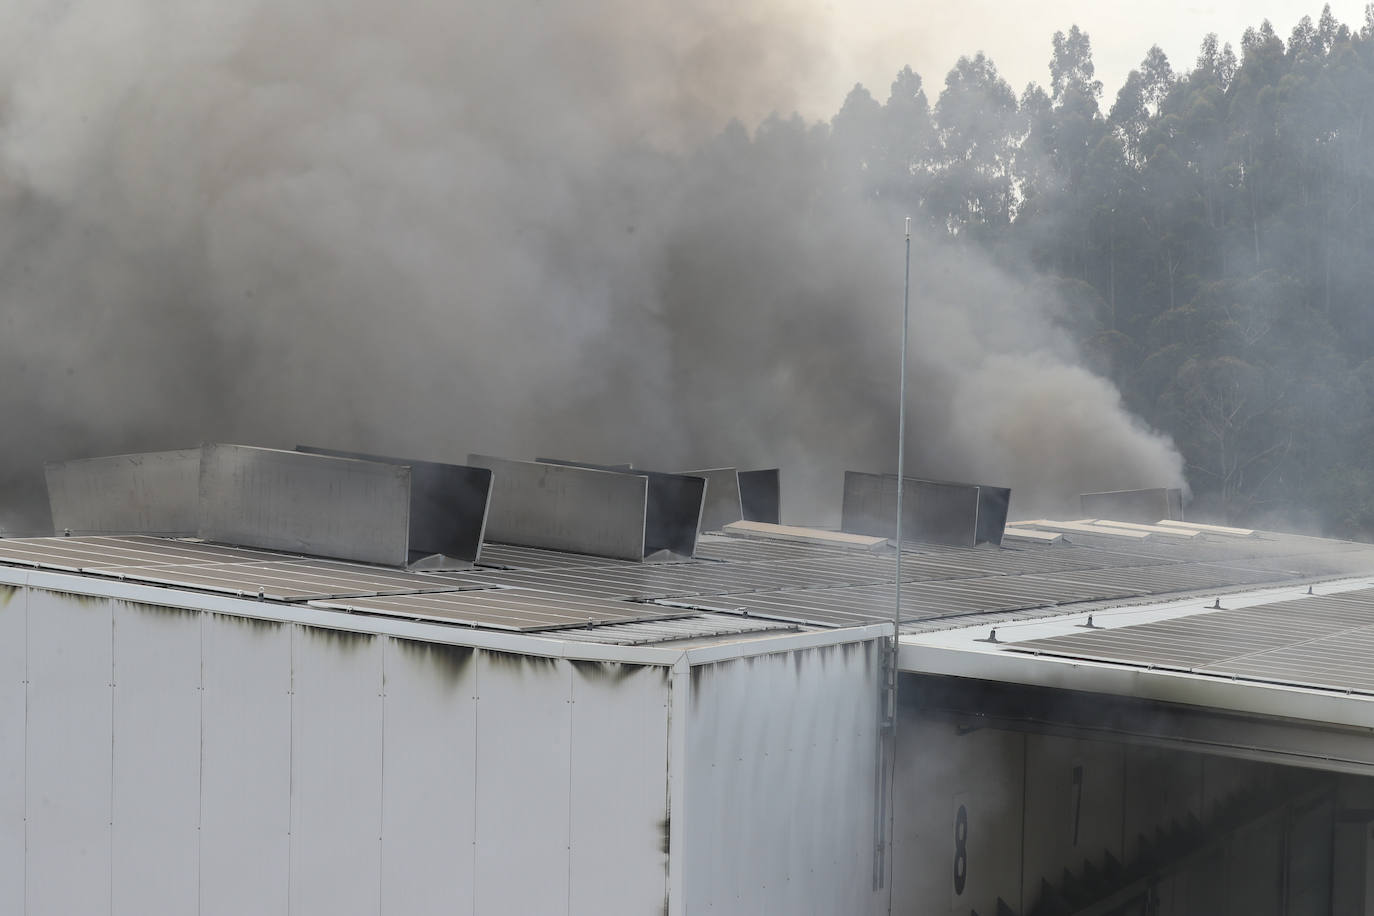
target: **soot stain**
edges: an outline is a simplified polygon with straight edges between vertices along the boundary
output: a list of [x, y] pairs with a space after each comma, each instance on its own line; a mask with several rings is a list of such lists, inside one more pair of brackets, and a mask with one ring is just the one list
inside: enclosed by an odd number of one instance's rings
[[301, 630], [311, 638], [351, 652], [360, 650], [370, 643], [375, 639], [373, 635], [344, 630], [339, 630], [330, 628], [302, 625]]
[[394, 637], [395, 646], [400, 650], [423, 664], [433, 666], [450, 686], [458, 684], [473, 661], [475, 651], [472, 647], [428, 642]]
[[51, 595], [67, 600], [71, 601], [84, 607], [100, 607], [105, 605], [107, 599], [97, 596], [57, 590], [38, 589], [35, 591], [44, 591]]
[[543, 670], [553, 668], [557, 663], [557, 659], [551, 657], [530, 655], [489, 649], [483, 649], [482, 651], [488, 662], [498, 667], [519, 672], [527, 670]]
[[585, 679], [591, 681], [601, 681], [613, 684], [619, 684], [641, 671], [647, 666], [643, 664], [608, 661], [601, 661], [573, 659], [570, 661], [574, 669]]
[[258, 632], [277, 631], [283, 626], [282, 622], [261, 618], [216, 613], [212, 616], [219, 622], [223, 622], [250, 629]]

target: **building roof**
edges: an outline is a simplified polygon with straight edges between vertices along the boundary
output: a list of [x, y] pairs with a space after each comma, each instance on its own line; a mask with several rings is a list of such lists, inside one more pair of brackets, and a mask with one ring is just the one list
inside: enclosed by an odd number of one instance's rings
[[[824, 542], [707, 534], [700, 536], [695, 557], [658, 562], [624, 561], [501, 544], [483, 545], [480, 566], [459, 572], [419, 572], [207, 543], [196, 539], [123, 536], [0, 539], [0, 563], [325, 610], [628, 646], [691, 640], [759, 638], [811, 629], [833, 629], [891, 621], [894, 601], [895, 550], [857, 551]], [[903, 632], [951, 629], [975, 621], [1002, 620], [1159, 600], [1164, 596], [1216, 594], [1374, 573], [1374, 546], [1293, 535], [1205, 530], [1186, 540], [1150, 533], [1129, 539], [1089, 520], [1065, 525], [1058, 543], [1008, 539], [1005, 545], [965, 548], [913, 545], [903, 552]]]

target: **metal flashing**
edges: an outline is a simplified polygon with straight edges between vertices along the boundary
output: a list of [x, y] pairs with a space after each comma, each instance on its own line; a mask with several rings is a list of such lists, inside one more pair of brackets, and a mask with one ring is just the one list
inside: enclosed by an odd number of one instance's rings
[[631, 472], [635, 470], [632, 463], [602, 464], [555, 458], [541, 457], [535, 457], [535, 461], [540, 463], [607, 471], [620, 473]]
[[523, 461], [473, 454], [468, 457], [469, 465], [488, 468], [494, 473], [487, 524], [486, 538], [494, 542], [639, 561], [645, 557], [649, 482], [647, 476], [541, 462]]
[[[905, 477], [906, 497], [903, 509], [903, 535], [913, 541], [965, 547], [975, 546], [983, 538], [993, 543], [1000, 543], [1011, 492], [1003, 488], [993, 488], [984, 496], [981, 485], [944, 482]], [[895, 537], [895, 516], [897, 477], [893, 475], [845, 471], [841, 529], [850, 533]], [[980, 522], [980, 516], [985, 510], [987, 518]]]
[[79, 459], [45, 464], [45, 474], [55, 531], [76, 534], [144, 534], [186, 536], [195, 534], [199, 525], [197, 512], [201, 455], [200, 448]]
[[1011, 489], [980, 484], [975, 537], [975, 543], [1000, 544], [1005, 531], [1011, 498]]
[[1178, 538], [1187, 540], [1196, 538], [1203, 533], [1197, 529], [1178, 528], [1161, 525], [1127, 522], [1117, 521], [1109, 519], [1096, 519], [1091, 523], [1097, 527], [1143, 532], [1168, 537]]
[[744, 519], [739, 472], [734, 468], [718, 468], [713, 469], [682, 471], [684, 475], [704, 478], [707, 484], [700, 527], [701, 531], [716, 531], [731, 523]]
[[1074, 533], [1098, 535], [1107, 538], [1117, 538], [1144, 542], [1153, 536], [1147, 531], [1095, 525], [1093, 519], [1087, 519], [1068, 521], [1059, 521], [1044, 519], [1016, 522], [1014, 527], [1023, 526], [1032, 528], [1045, 529]]
[[492, 473], [490, 469], [298, 445], [296, 451], [309, 454], [346, 458], [407, 467], [411, 469], [408, 545], [408, 566], [440, 569], [453, 567], [450, 559], [466, 565], [479, 562], [491, 493]]
[[1164, 527], [1175, 528], [1236, 537], [1253, 537], [1258, 533], [1252, 529], [1248, 529], [1200, 523], [1165, 519], [1158, 522], [1159, 526]]
[[1145, 524], [1153, 524], [1162, 519], [1181, 521], [1183, 517], [1182, 508], [1182, 491], [1178, 488], [1151, 488], [1143, 489], [1090, 493], [1080, 495], [1081, 510], [1084, 516]]
[[407, 467], [290, 451], [208, 443], [202, 447], [200, 475], [199, 537], [218, 542], [403, 567], [408, 559], [411, 470]]
[[1062, 543], [1064, 537], [1062, 533], [1037, 530], [1032, 528], [1022, 528], [1014, 526], [1009, 526], [1005, 529], [1003, 540], [1020, 540], [1048, 544], [1057, 544]]
[[696, 476], [640, 471], [648, 480], [645, 544], [646, 556], [662, 551], [689, 558], [695, 554], [697, 538], [700, 530], [707, 485], [706, 479]]
[[775, 468], [746, 471], [738, 471], [738, 481], [740, 493], [743, 520], [777, 524], [781, 524], [781, 503], [780, 470]]
[[631, 469], [629, 465], [603, 466], [553, 459], [536, 459], [538, 463], [623, 474], [648, 479], [643, 556], [648, 557], [665, 551], [671, 554], [690, 557], [694, 554], [697, 534], [700, 530], [707, 483], [702, 477], [635, 469]]

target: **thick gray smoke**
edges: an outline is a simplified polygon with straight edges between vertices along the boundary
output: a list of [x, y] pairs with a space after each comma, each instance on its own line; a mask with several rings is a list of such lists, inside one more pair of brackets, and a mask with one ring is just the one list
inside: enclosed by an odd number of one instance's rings
[[[0, 457], [0, 527], [39, 527], [42, 461], [222, 440], [288, 447], [298, 441], [455, 461], [471, 451], [626, 461], [669, 469], [722, 464], [783, 466], [789, 517], [819, 521], [836, 508], [842, 468], [892, 469], [902, 244], [899, 218], [832, 189], [823, 158], [768, 143], [809, 129], [777, 121], [753, 140], [725, 122], [791, 108], [808, 88], [808, 66], [826, 53], [822, 34], [782, 7], [714, 1], [662, 6], [618, 0], [438, 4], [305, 0], [224, 4], [198, 0], [79, 0], [9, 5], [0, 65], [0, 412], [7, 440]], [[1081, 490], [1180, 484], [1182, 464], [1170, 445], [1128, 417], [1110, 385], [1081, 368], [1048, 303], [950, 244], [915, 242], [910, 472], [1012, 485], [1014, 513], [1047, 512]]]

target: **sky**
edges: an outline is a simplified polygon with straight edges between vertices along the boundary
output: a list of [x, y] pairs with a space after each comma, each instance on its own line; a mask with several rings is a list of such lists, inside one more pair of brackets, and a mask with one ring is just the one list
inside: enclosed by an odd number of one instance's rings
[[[1016, 3], [994, 0], [964, 0], [958, 3], [933, 3], [927, 0], [804, 0], [813, 6], [810, 14], [826, 22], [825, 66], [817, 69], [808, 86], [798, 88], [796, 108], [810, 120], [829, 120], [855, 82], [862, 82], [879, 101], [885, 100], [894, 74], [907, 63], [921, 75], [933, 103], [948, 72], [960, 56], [985, 51], [1018, 94], [1029, 81], [1046, 84], [1053, 32], [1077, 25], [1091, 36], [1098, 78], [1104, 83], [1103, 107], [1107, 109], [1129, 71], [1139, 65], [1149, 47], [1159, 44], [1178, 71], [1193, 64], [1202, 37], [1211, 32], [1238, 49], [1243, 30], [1268, 18], [1284, 40], [1303, 15], [1318, 19], [1322, 8], [1321, 0], [1255, 0], [1212, 3], [1168, 0], [1126, 4], [1091, 0], [1045, 0]], [[1336, 0], [1330, 4], [1336, 19], [1358, 29], [1363, 22], [1365, 0]]]

